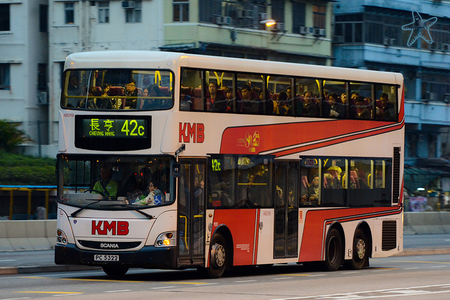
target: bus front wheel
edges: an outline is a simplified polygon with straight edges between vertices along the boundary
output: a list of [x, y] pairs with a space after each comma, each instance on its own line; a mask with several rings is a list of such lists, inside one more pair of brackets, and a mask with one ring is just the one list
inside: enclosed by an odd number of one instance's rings
[[227, 265], [228, 259], [228, 251], [225, 239], [219, 232], [213, 238], [211, 244], [210, 253], [209, 266], [207, 267], [207, 271], [208, 275], [212, 278], [217, 278], [221, 277], [224, 273]]
[[330, 230], [327, 236], [326, 243], [326, 249], [325, 264], [326, 268], [330, 271], [336, 271], [340, 267], [343, 262], [343, 245], [342, 238], [339, 232], [336, 228]]
[[366, 263], [368, 259], [367, 239], [364, 233], [361, 229], [358, 228], [355, 233], [353, 244], [352, 258], [350, 261], [346, 262], [346, 267], [350, 269], [358, 270], [362, 268]]
[[102, 267], [103, 271], [108, 275], [112, 277], [121, 277], [125, 275], [129, 269], [128, 267], [120, 266], [111, 266], [107, 265]]

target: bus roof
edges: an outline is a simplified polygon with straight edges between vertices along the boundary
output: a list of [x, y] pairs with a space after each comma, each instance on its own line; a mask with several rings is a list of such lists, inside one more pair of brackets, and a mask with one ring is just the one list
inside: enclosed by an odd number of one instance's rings
[[385, 72], [347, 68], [282, 62], [245, 59], [170, 52], [154, 51], [113, 50], [111, 51], [102, 51], [82, 52], [70, 54], [67, 58], [65, 65], [65, 69], [121, 68], [128, 68], [143, 69], [147, 68], [176, 69], [179, 67], [185, 67], [218, 70], [244, 72], [255, 72], [271, 74], [305, 77], [313, 77], [333, 79], [387, 83], [387, 82], [400, 84], [404, 77], [399, 73]]

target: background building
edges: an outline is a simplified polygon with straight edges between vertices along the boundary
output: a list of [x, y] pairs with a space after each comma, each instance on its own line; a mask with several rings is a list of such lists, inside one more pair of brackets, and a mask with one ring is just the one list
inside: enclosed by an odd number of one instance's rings
[[405, 153], [405, 186], [409, 192], [417, 192], [417, 188], [428, 190], [438, 190], [450, 191], [449, 179], [450, 175], [450, 83], [450, 1], [413, 1], [395, 0], [391, 1], [365, 0], [341, 0], [334, 3], [335, 21], [335, 28], [333, 37], [335, 65], [347, 67], [400, 72], [405, 76], [405, 95], [406, 130]]
[[[48, 144], [49, 140], [48, 133], [48, 84], [49, 80], [48, 73], [48, 0], [18, 1], [9, 1], [1, 0], [0, 5], [0, 108], [0, 118], [21, 124], [20, 129], [25, 131], [32, 141], [24, 147], [42, 144]], [[35, 153], [42, 149], [35, 148]]]

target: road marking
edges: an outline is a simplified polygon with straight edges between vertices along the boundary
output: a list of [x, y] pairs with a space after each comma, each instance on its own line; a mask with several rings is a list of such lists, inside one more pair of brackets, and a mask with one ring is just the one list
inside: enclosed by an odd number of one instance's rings
[[214, 283], [198, 282], [166, 282], [164, 283], [173, 284], [177, 284], [184, 285], [182, 284], [190, 285], [188, 284], [195, 285], [205, 285], [216, 284], [218, 283]]
[[235, 281], [235, 283], [244, 283], [255, 282], [258, 280], [243, 280], [239, 281]]
[[70, 278], [62, 278], [59, 280], [74, 281], [80, 281], [97, 282], [115, 282], [132, 283], [143, 283], [146, 281], [139, 281], [125, 280], [121, 280], [103, 279], [88, 279]]
[[132, 290], [127, 290], [129, 289], [125, 290], [118, 290], [104, 291], [106, 293], [112, 293], [125, 292], [129, 292]]
[[83, 294], [83, 292], [70, 292], [52, 291], [17, 291], [14, 293], [25, 293], [42, 294], [61, 294], [68, 295]]
[[450, 264], [450, 262], [441, 262], [425, 261], [392, 261], [395, 262], [399, 262], [414, 263], [432, 264]]
[[17, 298], [6, 298], [1, 300], [19, 300], [26, 299], [30, 299], [30, 297], [21, 297]]
[[173, 288], [176, 286], [168, 286], [164, 287], [158, 287], [150, 288], [155, 290], [160, 289], [166, 289]]
[[[277, 300], [310, 299], [334, 299], [338, 300], [349, 299], [371, 299], [388, 298], [409, 296], [422, 295], [428, 295], [446, 293], [450, 293], [450, 284], [441, 284], [437, 285], [418, 286], [398, 288], [377, 290], [372, 290], [356, 292], [341, 293], [335, 294], [329, 294], [310, 296], [305, 296], [284, 298], [272, 299]], [[447, 290], [434, 290], [432, 289], [439, 289], [447, 288]]]

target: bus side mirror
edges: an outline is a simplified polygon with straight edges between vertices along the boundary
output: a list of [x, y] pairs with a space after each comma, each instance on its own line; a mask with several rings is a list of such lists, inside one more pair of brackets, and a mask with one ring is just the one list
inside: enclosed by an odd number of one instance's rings
[[172, 166], [172, 172], [174, 173], [172, 173], [175, 178], [178, 178], [180, 175], [180, 163], [178, 162], [174, 162]]

